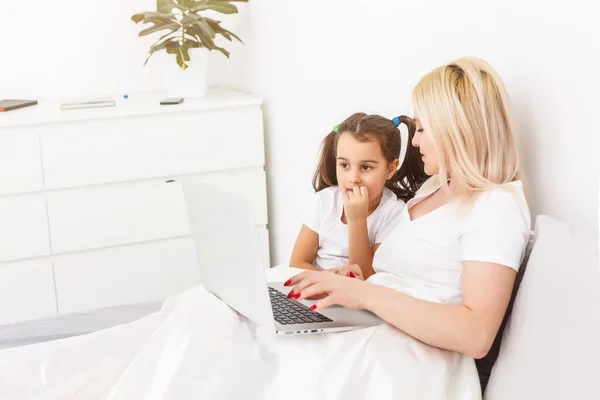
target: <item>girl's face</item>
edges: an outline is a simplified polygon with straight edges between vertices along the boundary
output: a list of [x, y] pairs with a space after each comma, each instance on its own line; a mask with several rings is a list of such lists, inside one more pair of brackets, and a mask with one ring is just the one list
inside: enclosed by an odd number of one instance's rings
[[427, 175], [431, 176], [439, 173], [439, 167], [437, 153], [432, 139], [429, 132], [425, 132], [423, 129], [423, 125], [415, 114], [414, 120], [416, 124], [416, 132], [412, 141], [413, 146], [418, 148], [422, 156], [424, 164], [424, 170]]
[[339, 189], [345, 194], [349, 191], [353, 191], [354, 186], [365, 186], [368, 190], [370, 201], [379, 201], [383, 191], [386, 181], [394, 175], [398, 165], [398, 159], [389, 164], [383, 154], [380, 144], [377, 140], [372, 140], [365, 142], [361, 142], [356, 139], [349, 133], [342, 133], [338, 139], [336, 163], [337, 163], [336, 173]]

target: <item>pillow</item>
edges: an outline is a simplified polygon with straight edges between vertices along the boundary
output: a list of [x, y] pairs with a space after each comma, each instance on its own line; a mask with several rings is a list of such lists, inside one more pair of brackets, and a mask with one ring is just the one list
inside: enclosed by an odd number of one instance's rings
[[486, 356], [480, 359], [475, 360], [482, 392], [484, 394], [494, 365], [498, 357], [501, 346], [501, 342], [504, 330], [508, 320], [510, 317], [515, 298], [523, 278], [534, 242], [534, 238], [532, 237], [527, 245], [523, 260], [520, 266], [516, 277], [511, 296], [505, 315], [496, 336], [491, 348]]
[[536, 223], [535, 242], [516, 298], [502, 337], [502, 345], [485, 394], [485, 400], [554, 399], [577, 399], [594, 398], [593, 393], [598, 393], [598, 365], [600, 358], [600, 272], [598, 266], [598, 242], [573, 234], [566, 224], [545, 216], [538, 216]]

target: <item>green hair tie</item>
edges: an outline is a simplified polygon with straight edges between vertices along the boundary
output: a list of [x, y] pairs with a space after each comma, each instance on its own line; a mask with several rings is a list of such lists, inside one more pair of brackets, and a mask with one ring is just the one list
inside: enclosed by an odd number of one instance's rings
[[338, 132], [339, 128], [339, 125], [335, 125], [333, 128], [333, 130], [334, 132]]

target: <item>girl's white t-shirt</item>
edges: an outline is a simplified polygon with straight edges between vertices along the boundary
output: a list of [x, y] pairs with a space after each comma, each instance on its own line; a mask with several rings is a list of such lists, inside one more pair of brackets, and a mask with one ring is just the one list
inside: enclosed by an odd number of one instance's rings
[[[348, 263], [349, 252], [348, 247], [349, 239], [348, 226], [341, 221], [343, 209], [343, 194], [336, 185], [322, 190], [313, 195], [311, 204], [303, 221], [304, 225], [319, 235], [319, 245], [314, 265], [322, 269], [337, 268]], [[384, 188], [382, 198], [377, 208], [367, 219], [368, 236], [371, 246], [377, 243], [381, 243], [393, 229], [400, 219], [405, 203], [397, 198], [391, 190]]]
[[420, 201], [435, 192], [441, 186], [433, 184], [431, 180], [424, 184], [419, 193], [408, 202], [401, 215], [400, 221], [375, 253], [373, 264], [374, 270], [378, 273], [389, 273], [432, 289], [438, 299], [446, 303], [459, 304], [462, 300], [462, 283], [463, 261], [478, 261], [500, 264], [518, 271], [529, 239], [531, 222], [529, 209], [526, 201], [521, 182], [516, 181], [480, 194], [471, 207], [461, 207], [455, 203], [449, 203], [412, 221], [408, 210]]

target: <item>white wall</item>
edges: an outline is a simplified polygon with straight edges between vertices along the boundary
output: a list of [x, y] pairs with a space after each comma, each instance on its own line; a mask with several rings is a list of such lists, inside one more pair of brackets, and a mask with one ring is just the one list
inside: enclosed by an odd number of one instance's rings
[[[137, 37], [139, 32], [150, 25], [134, 24], [129, 17], [136, 13], [156, 10], [156, 0], [107, 0], [97, 1], [63, 0], [58, 1], [40, 0], [16, 1], [0, 0], [0, 36], [3, 40], [0, 49], [0, 98], [49, 98], [72, 97], [100, 94], [128, 94], [140, 91], [163, 89], [161, 67], [166, 63], [176, 66], [174, 57], [161, 53], [154, 55], [147, 66], [142, 68], [148, 49], [157, 40], [156, 36]], [[231, 22], [225, 27], [230, 27], [236, 16], [223, 16], [222, 20]], [[225, 58], [221, 54], [214, 52], [212, 59]], [[241, 4], [240, 9], [244, 9], [247, 5]]]
[[[384, 115], [411, 114], [410, 91], [420, 77], [434, 67], [466, 54], [485, 58], [500, 71], [512, 95], [522, 136], [523, 162], [530, 181], [528, 193], [532, 212], [554, 215], [597, 236], [598, 222], [599, 130], [594, 118], [600, 105], [599, 31], [591, 8], [579, 0], [551, 5], [541, 1], [468, 2], [376, 0], [337, 0], [298, 2], [275, 0], [252, 0], [226, 25], [244, 39], [246, 45], [230, 45], [232, 56], [228, 61], [218, 53], [211, 57], [211, 82], [236, 87], [261, 95], [265, 99], [272, 263], [286, 263], [299, 226], [304, 197], [310, 192], [310, 183], [321, 138], [336, 124], [354, 111], [365, 111]], [[32, 0], [25, 2], [3, 1], [0, 7], [0, 37], [4, 38], [0, 52], [0, 97], [54, 97], [100, 93], [128, 93], [161, 87], [158, 60], [141, 69], [150, 39], [135, 36], [141, 28], [128, 19], [133, 13], [153, 9], [155, 0], [106, 0], [97, 2]]]
[[249, 44], [242, 60], [233, 60], [239, 71], [251, 69], [251, 79], [237, 84], [264, 97], [266, 102], [272, 243], [274, 250], [272, 263], [286, 263], [299, 227], [304, 197], [310, 190], [310, 182], [320, 141], [331, 127], [353, 112], [360, 111], [379, 113], [391, 117], [401, 113], [411, 114], [410, 91], [422, 75], [435, 67], [464, 55], [474, 55], [486, 59], [498, 69], [512, 96], [522, 137], [522, 158], [529, 181], [528, 195], [533, 214], [543, 213], [567, 220], [576, 228], [598, 236], [598, 194], [600, 129], [594, 119], [600, 108], [600, 79], [597, 73], [600, 67], [600, 34], [591, 7], [578, 0], [567, 3], [499, 1], [492, 3], [459, 1], [447, 2], [336, 0], [313, 2], [284, 2], [276, 0], [251, 0], [248, 13], [252, 23], [242, 27]]

